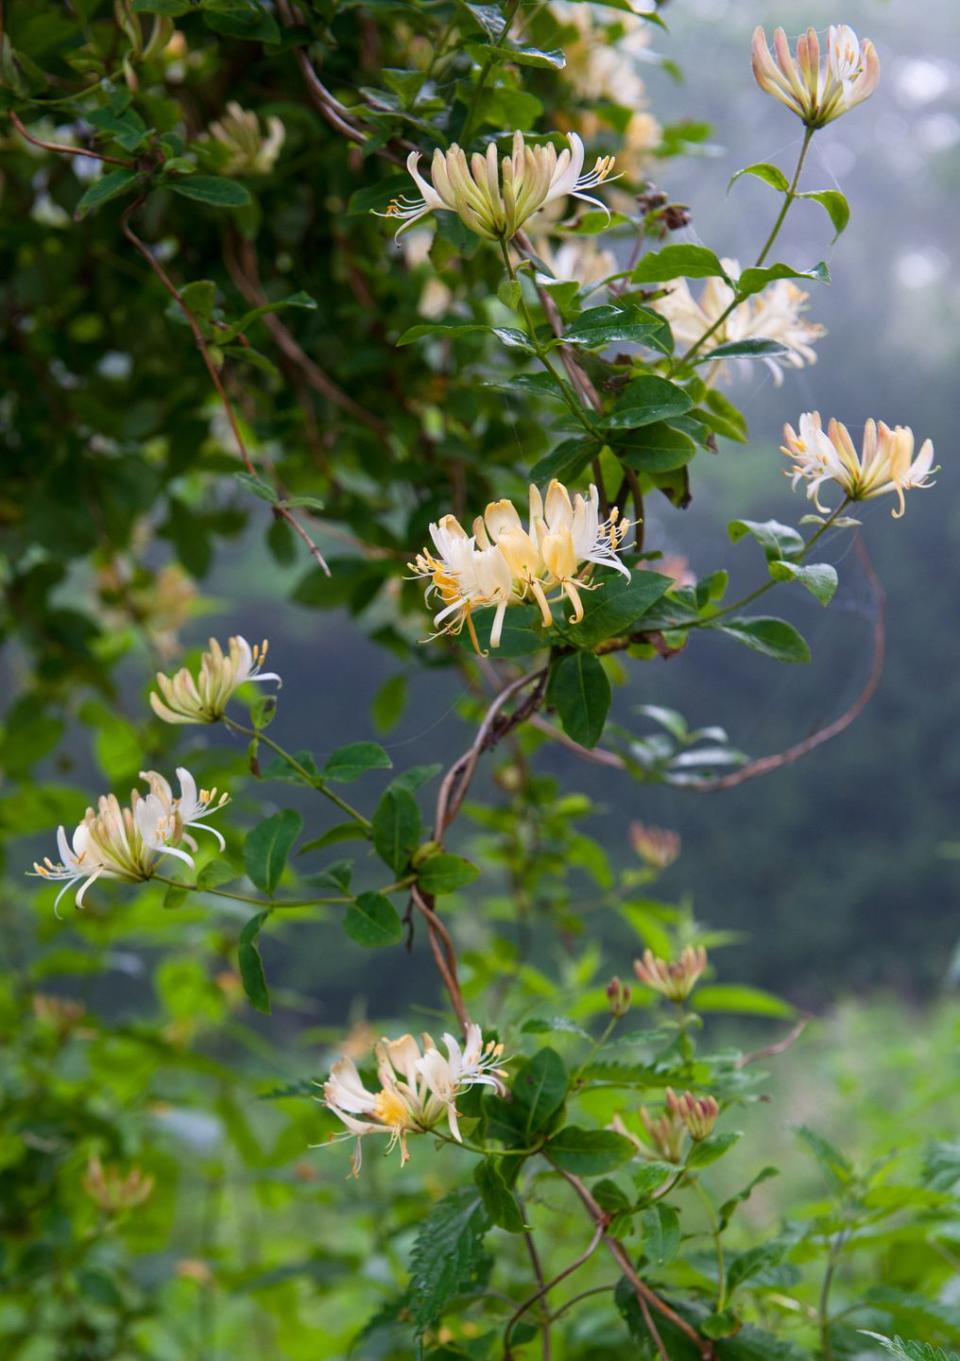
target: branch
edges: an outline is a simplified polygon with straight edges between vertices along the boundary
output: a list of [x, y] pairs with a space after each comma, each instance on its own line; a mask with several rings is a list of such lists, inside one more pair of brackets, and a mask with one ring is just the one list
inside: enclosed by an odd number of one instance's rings
[[508, 1321], [503, 1333], [503, 1353], [505, 1361], [509, 1361], [512, 1356], [510, 1342], [513, 1329], [522, 1316], [526, 1312], [558, 1284], [576, 1271], [590, 1259], [602, 1240], [607, 1223], [606, 1216], [603, 1221], [598, 1223], [589, 1245], [576, 1259], [549, 1281], [544, 1284], [518, 1307]]
[[133, 163], [91, 150], [58, 143], [48, 142], [37, 138], [30, 133], [14, 110], [8, 110], [8, 116], [19, 134], [29, 143], [46, 150], [61, 154], [84, 157], [130, 169], [134, 168]]
[[[150, 267], [172, 299], [177, 303], [189, 326], [215, 390], [221, 402], [245, 468], [251, 475], [258, 476], [258, 471], [249, 454], [232, 405], [197, 319], [177, 287], [146, 244], [131, 228], [130, 219], [144, 201], [141, 195], [126, 209], [121, 218], [121, 227], [124, 235]], [[318, 565], [329, 576], [329, 568], [319, 548], [291, 510], [280, 503], [271, 506], [274, 514], [285, 520], [305, 544]]]
[[813, 1018], [809, 1016], [802, 1016], [788, 1034], [780, 1041], [772, 1043], [757, 1050], [741, 1055], [737, 1060], [734, 1067], [739, 1070], [754, 1062], [786, 1052], [801, 1036]]
[[437, 915], [430, 897], [414, 884], [411, 890], [411, 902], [426, 920], [428, 939], [434, 959], [453, 1009], [465, 1034], [470, 1021], [459, 983], [456, 954], [450, 934]]

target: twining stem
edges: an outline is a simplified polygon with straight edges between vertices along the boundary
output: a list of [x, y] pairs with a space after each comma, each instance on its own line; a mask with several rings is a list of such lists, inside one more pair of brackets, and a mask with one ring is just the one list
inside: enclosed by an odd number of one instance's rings
[[519, 1305], [505, 1326], [502, 1345], [504, 1358], [508, 1361], [511, 1356], [511, 1338], [513, 1330], [521, 1318], [530, 1308], [547, 1295], [550, 1290], [576, 1271], [590, 1259], [603, 1239], [606, 1226], [606, 1221], [597, 1222], [595, 1231], [588, 1247], [571, 1263], [550, 1280], [539, 1287], [535, 1292]]
[[83, 157], [118, 166], [128, 169], [135, 169], [134, 163], [84, 148], [70, 146], [65, 144], [49, 142], [35, 137], [28, 130], [14, 110], [9, 110], [8, 115], [15, 128], [25, 140], [38, 147], [59, 154]]
[[306, 784], [315, 789], [358, 823], [368, 838], [372, 832], [372, 824], [366, 817], [324, 783], [317, 775], [310, 772], [290, 753], [263, 732], [255, 730], [224, 716], [223, 721], [228, 730], [263, 743], [290, 766]]
[[703, 1204], [709, 1218], [711, 1235], [714, 1239], [718, 1274], [718, 1291], [716, 1313], [722, 1313], [726, 1306], [727, 1294], [727, 1284], [724, 1251], [718, 1218], [712, 1202], [698, 1178], [692, 1177], [689, 1183]]
[[[494, 68], [502, 59], [500, 51], [494, 49], [486, 59], [481, 69], [460, 135], [461, 145], [468, 146], [479, 109], [481, 98], [487, 82]], [[508, 38], [511, 26], [519, 8], [521, 0], [510, 0], [503, 13], [503, 27], [496, 41], [503, 42]]]
[[568, 382], [557, 370], [549, 359], [547, 351], [537, 335], [535, 322], [522, 291], [522, 287], [510, 257], [508, 243], [501, 237], [499, 243], [504, 264], [509, 278], [519, 289], [518, 305], [532, 346], [538, 358], [557, 385], [566, 404], [574, 416], [592, 438], [598, 438], [597, 432], [586, 411]]
[[[711, 624], [717, 619], [739, 610], [765, 594], [779, 583], [776, 579], [771, 579], [731, 604], [715, 611], [711, 614], [691, 623], [689, 627], [701, 627]], [[814, 545], [830, 528], [850, 503], [850, 498], [846, 496], [837, 509], [832, 512], [826, 520], [811, 536], [797, 556], [788, 560], [795, 563], [802, 562]]]
[[173, 878], [155, 873], [152, 878], [157, 881], [187, 892], [195, 892], [212, 895], [253, 905], [267, 911], [335, 904], [344, 905], [354, 901], [353, 897], [326, 897], [276, 902], [221, 889], [194, 884], [187, 884]]
[[[797, 196], [799, 182], [807, 154], [815, 129], [806, 127], [803, 141], [793, 177], [774, 225], [754, 264], [755, 269], [762, 266], [777, 238], [792, 204]], [[708, 340], [718, 331], [726, 320], [741, 303], [742, 299], [735, 294], [735, 298], [713, 323], [687, 350], [680, 358], [674, 361], [667, 375], [671, 376], [686, 366]]]

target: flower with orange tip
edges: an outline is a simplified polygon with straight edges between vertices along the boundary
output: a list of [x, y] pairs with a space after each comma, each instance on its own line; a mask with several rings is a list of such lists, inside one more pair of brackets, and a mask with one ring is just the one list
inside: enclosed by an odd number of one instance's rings
[[709, 1137], [713, 1130], [719, 1115], [719, 1105], [715, 1098], [711, 1096], [696, 1098], [688, 1091], [679, 1096], [669, 1087], [666, 1091], [667, 1110], [677, 1120], [682, 1121], [693, 1142], [699, 1142]]
[[671, 1001], [682, 1002], [688, 998], [707, 965], [707, 952], [702, 946], [687, 946], [682, 951], [678, 960], [668, 961], [654, 955], [649, 948], [645, 950], [642, 959], [634, 961], [634, 971], [638, 980]]

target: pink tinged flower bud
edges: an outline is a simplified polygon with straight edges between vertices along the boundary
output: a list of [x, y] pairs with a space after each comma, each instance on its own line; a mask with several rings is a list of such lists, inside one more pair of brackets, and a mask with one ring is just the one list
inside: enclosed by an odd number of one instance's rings
[[645, 950], [642, 959], [634, 961], [634, 971], [638, 980], [668, 999], [678, 1003], [688, 998], [707, 965], [707, 953], [703, 947], [686, 946], [676, 961], [666, 961], [654, 955], [650, 949]]
[[696, 1098], [688, 1091], [679, 1096], [669, 1087], [666, 1092], [667, 1107], [671, 1114], [684, 1125], [692, 1140], [699, 1142], [709, 1137], [713, 1130], [719, 1115], [719, 1103], [711, 1096]]
[[668, 1162], [678, 1163], [682, 1160], [683, 1146], [686, 1129], [684, 1121], [668, 1108], [659, 1117], [653, 1117], [646, 1107], [641, 1107], [640, 1114], [644, 1127], [656, 1151]]
[[607, 985], [606, 993], [609, 1000], [611, 1015], [619, 1018], [626, 1014], [629, 1010], [631, 998], [631, 989], [623, 984], [619, 977], [614, 976]]
[[630, 837], [633, 850], [648, 867], [658, 870], [665, 870], [678, 859], [681, 848], [681, 840], [678, 834], [670, 830], [645, 825], [639, 822], [632, 822], [630, 828]]
[[879, 78], [879, 60], [872, 42], [867, 39], [860, 41], [849, 25], [830, 26], [824, 53], [814, 29], [810, 28], [797, 39], [794, 56], [783, 28], [775, 29], [772, 54], [763, 27], [755, 29], [752, 45], [753, 72], [760, 88], [782, 102], [812, 130], [823, 126], [867, 99], [875, 91]]

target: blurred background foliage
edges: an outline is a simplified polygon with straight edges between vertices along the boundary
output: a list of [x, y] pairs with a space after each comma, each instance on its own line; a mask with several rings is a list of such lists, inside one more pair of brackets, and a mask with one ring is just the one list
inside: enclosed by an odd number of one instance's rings
[[[301, 1094], [266, 1102], [264, 1092], [322, 1074], [324, 1052], [347, 1021], [359, 1048], [392, 1016], [430, 1013], [439, 996], [423, 947], [391, 969], [343, 947], [338, 922], [290, 922], [263, 947], [278, 1011], [268, 1027], [250, 1024], [232, 959], [240, 918], [192, 908], [166, 915], [159, 889], [103, 895], [63, 923], [20, 872], [100, 786], [124, 791], [141, 768], [169, 761], [170, 732], [143, 715], [150, 674], [215, 633], [267, 634], [284, 683], [277, 739], [315, 754], [373, 735], [400, 767], [451, 760], [466, 744], [472, 700], [444, 652], [419, 646], [426, 618], [401, 566], [440, 512], [521, 487], [546, 446], [541, 411], [523, 393], [479, 388], [467, 345], [465, 371], [394, 342], [451, 288], [495, 289], [497, 262], [443, 223], [426, 262], [368, 213], [394, 168], [346, 147], [311, 103], [297, 68], [296, 38], [264, 47], [279, 31], [269, 5], [259, 33], [242, 5], [172, 6], [178, 33], [146, 58], [136, 104], [156, 133], [200, 145], [201, 169], [248, 185], [251, 199], [229, 214], [162, 189], [134, 217], [136, 229], [217, 332], [268, 297], [309, 296], [278, 316], [306, 365], [263, 319], [227, 346], [231, 388], [251, 452], [291, 497], [321, 498], [301, 516], [335, 570], [327, 579], [283, 521], [236, 479], [236, 451], [188, 328], [119, 228], [124, 200], [73, 218], [94, 183], [84, 162], [31, 148], [0, 118], [2, 681], [0, 824], [5, 847], [0, 1162], [0, 1220], [22, 1285], [0, 1300], [0, 1330], [18, 1361], [342, 1356], [378, 1290], [386, 1299], [424, 1204], [444, 1177], [427, 1161], [395, 1188], [406, 1237], [381, 1223], [384, 1171], [376, 1158], [344, 1217], [336, 1156], [307, 1151], [321, 1137], [317, 1108]], [[756, 1144], [792, 1165], [790, 1185], [771, 1181], [744, 1211], [762, 1233], [798, 1195], [814, 1204], [823, 1187], [787, 1150], [790, 1121], [814, 1120], [864, 1163], [887, 1152], [908, 1125], [914, 1144], [955, 1124], [958, 1018], [950, 998], [914, 1011], [954, 984], [958, 747], [948, 739], [955, 703], [946, 573], [960, 538], [950, 456], [960, 301], [951, 205], [960, 175], [960, 113], [951, 3], [850, 0], [841, 16], [824, 3], [673, 0], [641, 53], [644, 125], [636, 172], [692, 211], [674, 237], [747, 258], [770, 211], [764, 185], [726, 183], [741, 164], [794, 157], [798, 129], [755, 92], [746, 54], [753, 24], [849, 22], [878, 43], [885, 79], [873, 103], [818, 138], [809, 180], [842, 188], [853, 208], [852, 229], [828, 250], [811, 245], [812, 220], [798, 211], [786, 229], [783, 259], [830, 262], [835, 283], [814, 295], [812, 316], [829, 328], [816, 363], [776, 388], [758, 365], [729, 391], [748, 416], [753, 440], [698, 460], [692, 505], [650, 504], [647, 545], [751, 582], [723, 527], [733, 514], [796, 519], [777, 448], [780, 424], [812, 406], [856, 426], [873, 413], [932, 437], [945, 468], [940, 488], [891, 526], [883, 501], [864, 506], [865, 534], [887, 594], [888, 657], [881, 689], [857, 725], [803, 762], [723, 795], [635, 784], [541, 747], [539, 810], [519, 832], [487, 807], [460, 833], [501, 894], [532, 903], [529, 933], [564, 977], [565, 999], [628, 964], [637, 936], [613, 905], [634, 858], [628, 828], [635, 818], [676, 828], [688, 850], [656, 892], [733, 931], [729, 970], [806, 1008], [837, 1008], [815, 1037], [782, 1061], [773, 1104], [749, 1112]], [[810, 666], [782, 669], [708, 636], [689, 653], [636, 670], [615, 695], [616, 717], [637, 731], [640, 704], [670, 705], [696, 726], [718, 723], [751, 756], [780, 750], [844, 710], [868, 675], [878, 600], [851, 553], [831, 612], [804, 597], [783, 606], [814, 644]], [[58, 103], [95, 72], [84, 54], [116, 28], [109, 3], [8, 3], [4, 6], [3, 100], [48, 141], [87, 135]], [[380, 89], [383, 71], [432, 60], [416, 5], [310, 6], [328, 84], [345, 99], [376, 85], [386, 138], [397, 118], [419, 134], [400, 82]], [[286, 130], [274, 165], [237, 169], [209, 129], [231, 98]], [[528, 965], [529, 941], [484, 932], [463, 903], [457, 919], [474, 992]], [[91, 1148], [108, 1164], [141, 1165], [156, 1182], [151, 1196], [117, 1216], [83, 1182]], [[220, 734], [187, 732], [176, 751], [204, 781], [237, 788], [247, 760]], [[492, 114], [523, 127], [546, 110], [565, 127], [555, 74], [535, 68]], [[877, 1328], [960, 1341], [956, 1294], [930, 1325], [887, 1300]], [[597, 149], [617, 150], [623, 125], [587, 90], [575, 111]], [[233, 826], [307, 796], [270, 784], [236, 798]], [[95, 126], [135, 157], [141, 131], [118, 101]], [[515, 775], [508, 764], [476, 792], [509, 809]], [[880, 1244], [844, 1282], [854, 1303], [876, 1274]], [[906, 1252], [889, 1268], [905, 1298], [924, 1269]], [[543, 46], [563, 45], [567, 15], [542, 15]], [[363, 1357], [407, 1355], [382, 1333], [361, 1344]], [[519, 835], [546, 848], [527, 883]], [[617, 1339], [584, 1337], [584, 1356], [614, 1355]], [[571, 933], [556, 940], [543, 923], [571, 911]], [[106, 63], [123, 91], [120, 41]], [[578, 938], [571, 903], [592, 925]]]

